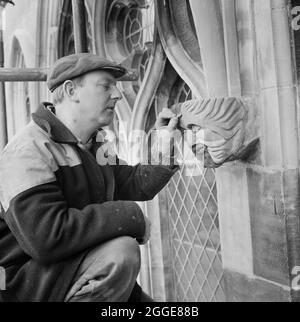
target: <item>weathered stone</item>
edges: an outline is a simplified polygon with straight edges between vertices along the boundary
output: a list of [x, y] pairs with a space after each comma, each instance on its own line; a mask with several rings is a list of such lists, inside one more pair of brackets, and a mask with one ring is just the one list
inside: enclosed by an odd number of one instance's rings
[[219, 98], [200, 100], [194, 100], [183, 103], [173, 107], [173, 111], [177, 114], [182, 114], [179, 125], [182, 130], [194, 130], [196, 138], [192, 148], [198, 158], [197, 151], [204, 150], [204, 166], [208, 168], [216, 168], [227, 162], [247, 158], [250, 154], [254, 152], [259, 141], [255, 131], [249, 130], [254, 122], [249, 116], [254, 114], [248, 114], [247, 109], [242, 100], [230, 97], [228, 98]]
[[[283, 173], [283, 192], [285, 204], [284, 203], [287, 238], [287, 244], [289, 259], [289, 264], [291, 279], [291, 284], [295, 283], [297, 275], [299, 270], [300, 264], [300, 224], [299, 201], [299, 169], [292, 169], [290, 170], [285, 170]], [[299, 302], [300, 300], [300, 289], [297, 287], [292, 289], [293, 300]]]
[[216, 170], [218, 198], [218, 205], [222, 212], [220, 213], [219, 218], [221, 230], [220, 231], [222, 250], [222, 260], [224, 268], [245, 273], [246, 274], [253, 274], [253, 256], [251, 232], [251, 226], [249, 210], [248, 195], [247, 178], [246, 167], [242, 165], [233, 166], [229, 164]]
[[224, 275], [224, 279], [226, 299], [229, 302], [291, 302], [290, 292], [289, 288], [260, 279], [256, 277], [248, 277], [233, 271], [225, 270]]
[[258, 172], [251, 169], [247, 169], [249, 201], [253, 247], [253, 256], [254, 274], [285, 285], [290, 285], [289, 277], [288, 258], [286, 228], [284, 201], [282, 193], [282, 173], [278, 172], [268, 173]]

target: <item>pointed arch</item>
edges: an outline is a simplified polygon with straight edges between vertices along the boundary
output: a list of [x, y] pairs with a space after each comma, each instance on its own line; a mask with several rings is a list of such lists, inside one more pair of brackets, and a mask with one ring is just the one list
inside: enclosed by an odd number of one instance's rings
[[[8, 91], [9, 95], [7, 96], [8, 104], [10, 107], [8, 115], [9, 136], [13, 136], [16, 132], [18, 130], [26, 125], [30, 121], [31, 117], [31, 105], [34, 100], [34, 89], [30, 88], [29, 82], [16, 82], [8, 84]], [[11, 48], [10, 61], [9, 63], [11, 67], [25, 68], [33, 65], [33, 59], [30, 50], [32, 50], [30, 39], [28, 35], [21, 30], [17, 30], [12, 40]]]

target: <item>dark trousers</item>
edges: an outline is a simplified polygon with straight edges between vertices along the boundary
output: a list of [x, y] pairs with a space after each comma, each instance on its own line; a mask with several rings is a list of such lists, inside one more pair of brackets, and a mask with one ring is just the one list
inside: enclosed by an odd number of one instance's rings
[[66, 302], [136, 302], [144, 300], [151, 301], [151, 298], [146, 296], [136, 282], [140, 269], [141, 262], [139, 245], [133, 238], [127, 237], [121, 237], [107, 242], [97, 247], [89, 252], [81, 264], [73, 281], [73, 285], [65, 298]]

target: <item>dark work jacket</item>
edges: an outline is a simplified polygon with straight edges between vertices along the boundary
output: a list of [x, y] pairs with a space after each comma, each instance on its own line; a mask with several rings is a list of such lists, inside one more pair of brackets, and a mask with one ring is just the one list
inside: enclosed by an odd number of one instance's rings
[[92, 248], [108, 240], [122, 236], [130, 236], [138, 240], [143, 237], [145, 230], [144, 216], [140, 208], [134, 201], [144, 201], [152, 199], [168, 182], [177, 169], [161, 166], [146, 166], [138, 165], [133, 167], [123, 164], [100, 166], [97, 162], [95, 156], [102, 143], [97, 143], [94, 136], [92, 146], [88, 149], [79, 143], [75, 137], [51, 111], [47, 105], [42, 105], [33, 116], [33, 121], [29, 124], [11, 140], [0, 157], [0, 200], [1, 204], [0, 221], [0, 266], [5, 269], [6, 279], [6, 291], [1, 293], [3, 298], [19, 301], [63, 301], [77, 269], [87, 252]]

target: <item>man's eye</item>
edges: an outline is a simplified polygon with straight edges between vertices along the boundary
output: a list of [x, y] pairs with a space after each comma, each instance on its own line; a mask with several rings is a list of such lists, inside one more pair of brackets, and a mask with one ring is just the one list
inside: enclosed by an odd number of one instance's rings
[[100, 86], [106, 91], [108, 91], [110, 89], [110, 85], [100, 84], [97, 85]]

